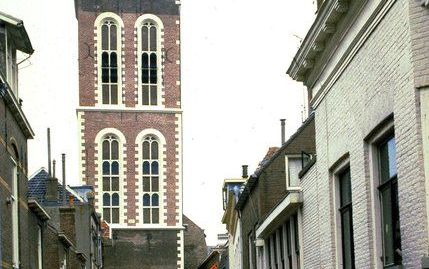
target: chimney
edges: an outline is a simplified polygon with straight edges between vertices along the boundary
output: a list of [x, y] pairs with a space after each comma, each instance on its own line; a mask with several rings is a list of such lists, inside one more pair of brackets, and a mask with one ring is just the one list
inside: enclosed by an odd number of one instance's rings
[[51, 176], [48, 176], [48, 181], [47, 179], [46, 187], [45, 200], [48, 202], [57, 202], [58, 200], [58, 183], [57, 179]]
[[86, 194], [88, 202], [91, 206], [95, 206], [95, 201], [94, 203], [95, 196], [94, 192], [90, 191], [92, 192], [89, 192]]
[[248, 165], [242, 165], [242, 178], [248, 178]]
[[281, 145], [282, 145], [286, 142], [285, 135], [285, 121], [287, 120], [283, 119], [280, 119], [281, 123]]
[[53, 173], [52, 177], [56, 178], [56, 161], [54, 158], [53, 163]]
[[69, 200], [69, 205], [72, 206], [74, 205], [74, 196], [71, 194], [70, 193]]
[[51, 151], [50, 134], [50, 128], [48, 128], [47, 131], [47, 138], [48, 154], [48, 172], [49, 178], [52, 174], [51, 173]]
[[65, 205], [66, 203], [66, 183], [65, 166], [65, 155], [63, 152], [62, 157], [62, 204]]

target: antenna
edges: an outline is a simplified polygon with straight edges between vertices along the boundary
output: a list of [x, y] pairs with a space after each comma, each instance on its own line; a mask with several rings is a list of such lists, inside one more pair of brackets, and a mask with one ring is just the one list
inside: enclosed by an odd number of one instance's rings
[[48, 154], [48, 173], [50, 177], [51, 175], [51, 150], [50, 133], [50, 128], [47, 128], [47, 138]]

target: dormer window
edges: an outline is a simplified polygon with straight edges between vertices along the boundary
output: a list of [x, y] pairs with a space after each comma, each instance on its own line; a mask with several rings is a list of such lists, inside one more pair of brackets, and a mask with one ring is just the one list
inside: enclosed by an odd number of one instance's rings
[[296, 155], [290, 156], [286, 155], [285, 157], [286, 177], [286, 186], [288, 190], [300, 190], [299, 172], [302, 170], [302, 161], [301, 156], [294, 156]]

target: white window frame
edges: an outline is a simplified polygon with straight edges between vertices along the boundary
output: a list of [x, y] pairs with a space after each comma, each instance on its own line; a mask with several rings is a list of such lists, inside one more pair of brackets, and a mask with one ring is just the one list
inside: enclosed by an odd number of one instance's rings
[[[166, 170], [164, 167], [166, 164], [166, 140], [163, 134], [158, 130], [150, 128], [145, 129], [138, 134], [135, 141], [136, 151], [135, 159], [138, 163], [138, 168], [136, 174], [135, 173], [136, 188], [138, 191], [136, 193], [136, 209], [140, 213], [137, 220], [141, 227], [149, 228], [153, 228], [164, 227], [167, 225], [164, 215], [166, 211], [164, 207], [164, 200], [166, 199], [165, 195], [164, 186], [166, 186], [165, 180], [165, 176]], [[158, 139], [159, 159], [159, 210], [160, 216], [158, 224], [143, 223], [143, 172], [143, 158], [142, 160], [143, 152], [143, 147], [142, 147], [144, 139], [149, 135], [154, 136]]]
[[18, 173], [18, 165], [17, 161], [11, 156], [12, 166], [12, 186], [11, 190], [12, 190], [11, 196], [12, 218], [12, 258], [13, 268], [20, 268], [19, 241], [19, 189], [18, 191], [19, 186], [18, 182], [19, 178]]
[[[295, 154], [291, 155], [285, 155], [285, 169], [286, 185], [286, 189], [290, 191], [302, 191], [301, 184], [298, 185], [300, 186], [290, 186], [290, 182], [289, 167], [289, 159], [301, 159], [301, 155], [298, 155]], [[298, 177], [298, 182], [300, 182], [300, 180]]]
[[[123, 101], [122, 90], [123, 85], [122, 78], [122, 60], [123, 56], [122, 39], [122, 30], [124, 26], [122, 19], [117, 14], [110, 12], [104, 12], [99, 15], [95, 21], [94, 26], [96, 28], [97, 62], [97, 88], [96, 101], [97, 105], [102, 107], [111, 108], [124, 107], [125, 105]], [[102, 27], [103, 23], [108, 20], [115, 22], [117, 29], [117, 61], [118, 69], [117, 92], [118, 104], [103, 104], [102, 85], [103, 85], [102, 78], [102, 55], [103, 51], [102, 46]]]
[[123, 168], [126, 164], [124, 160], [124, 148], [127, 142], [125, 137], [122, 132], [117, 129], [113, 128], [105, 128], [100, 131], [97, 135], [94, 142], [97, 146], [97, 150], [98, 154], [96, 155], [97, 163], [96, 173], [97, 175], [97, 179], [95, 183], [95, 192], [98, 193], [98, 204], [96, 204], [96, 209], [101, 211], [102, 216], [103, 202], [103, 177], [102, 164], [103, 160], [102, 151], [102, 143], [106, 135], [114, 135], [118, 138], [119, 146], [119, 197], [119, 224], [109, 224], [111, 228], [117, 228], [122, 227], [125, 222], [124, 211], [124, 177], [125, 177]]
[[338, 211], [340, 207], [340, 194], [341, 196], [340, 190], [339, 175], [347, 169], [351, 170], [350, 163], [350, 159], [348, 155], [342, 159], [331, 169], [331, 175], [330, 173], [331, 181], [333, 182], [332, 186], [332, 190], [334, 207], [334, 228], [335, 232], [334, 237], [335, 243], [336, 264], [336, 268], [343, 268], [343, 262], [342, 264], [343, 259], [342, 248], [342, 233], [341, 216]]
[[394, 133], [394, 122], [391, 120], [382, 126], [372, 135], [370, 139], [366, 141], [366, 144], [368, 155], [369, 173], [370, 195], [372, 210], [371, 209], [372, 229], [372, 233], [374, 240], [372, 241], [373, 249], [373, 264], [378, 268], [383, 268], [383, 262], [381, 258], [383, 256], [382, 233], [381, 210], [380, 197], [380, 193], [378, 189], [380, 178], [379, 173], [378, 144]]
[[[142, 167], [144, 162], [149, 162], [149, 170], [150, 170], [149, 174], [142, 174], [142, 185], [144, 184], [143, 177], [149, 177], [150, 187], [150, 191], [142, 191], [142, 205], [143, 225], [150, 224], [156, 225], [161, 223], [161, 211], [160, 209], [162, 204], [161, 201], [162, 197], [161, 196], [161, 190], [162, 186], [161, 181], [162, 177], [160, 174], [160, 166], [161, 162], [160, 162], [162, 146], [158, 137], [154, 135], [148, 135], [144, 136], [142, 143], [149, 142], [149, 152], [150, 156], [152, 152], [152, 144], [157, 142], [158, 146], [158, 159], [152, 159], [152, 155], [147, 159], [143, 159], [141, 156]], [[152, 177], [158, 177], [158, 191], [153, 191], [152, 186]], [[143, 211], [148, 208], [150, 212], [150, 223], [145, 223]], [[153, 217], [152, 210], [154, 209], [158, 209], [158, 223], [154, 223], [152, 217]], [[152, 163], [157, 161], [158, 165], [158, 174], [152, 174]], [[158, 206], [152, 206], [152, 199], [153, 195], [158, 195]], [[145, 206], [143, 196], [145, 195], [149, 195], [150, 202], [150, 206]], [[150, 138], [150, 141], [146, 140]]]
[[38, 269], [43, 269], [43, 253], [42, 236], [42, 227], [39, 225], [37, 225], [38, 231], [37, 245], [38, 263]]
[[[119, 158], [121, 149], [121, 143], [117, 135], [111, 134], [106, 134], [101, 141], [102, 145], [106, 140], [110, 139], [109, 144], [109, 148], [111, 152], [112, 148], [112, 142], [115, 141], [118, 143], [118, 159], [113, 160], [110, 156], [109, 159], [103, 159], [103, 148], [101, 154], [102, 163], [101, 172], [102, 176], [101, 177], [101, 185], [103, 197], [102, 202], [101, 200], [102, 206], [102, 214], [104, 219], [104, 209], [110, 209], [110, 218], [109, 225], [114, 224], [119, 224], [120, 222], [121, 194], [122, 196], [121, 189], [121, 175], [120, 177], [122, 171], [120, 163], [121, 163]], [[112, 215], [113, 209], [118, 209], [119, 214], [119, 218], [118, 223], [113, 223], [111, 222], [113, 214]], [[119, 186], [117, 191], [112, 191], [112, 178], [116, 176], [118, 177], [118, 181]], [[118, 162], [118, 175], [112, 175], [111, 166], [113, 162]], [[104, 177], [106, 176], [110, 178], [110, 184], [109, 191], [103, 190], [104, 186]], [[103, 168], [103, 162], [109, 162], [110, 171], [109, 175], [104, 175]], [[113, 198], [112, 198], [115, 193], [119, 196], [119, 202], [117, 206], [112, 205]], [[108, 194], [110, 201], [110, 205], [105, 207], [104, 202], [104, 194]]]
[[[141, 107], [160, 108], [164, 107], [164, 101], [162, 92], [163, 82], [163, 59], [162, 55], [163, 51], [163, 37], [162, 35], [164, 27], [161, 19], [155, 15], [151, 14], [144, 14], [137, 19], [135, 23], [135, 30], [137, 34], [137, 75], [138, 85], [137, 98], [137, 105]], [[141, 54], [143, 53], [142, 48], [142, 33], [141, 29], [146, 22], [151, 21], [155, 26], [157, 30], [157, 52], [156, 50], [157, 58], [157, 105], [143, 105], [142, 85], [142, 65]]]

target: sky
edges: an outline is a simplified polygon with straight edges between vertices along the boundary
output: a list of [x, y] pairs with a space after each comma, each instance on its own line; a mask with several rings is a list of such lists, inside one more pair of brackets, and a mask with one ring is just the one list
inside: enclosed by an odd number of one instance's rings
[[[222, 185], [225, 178], [240, 177], [242, 164], [249, 164], [249, 173], [253, 172], [270, 146], [279, 146], [281, 142], [280, 119], [286, 118], [286, 135], [290, 137], [301, 124], [304, 99], [304, 87], [287, 76], [286, 71], [315, 17], [314, 0], [267, 0], [263, 1], [247, 0], [182, 0], [181, 14], [182, 48], [182, 93], [184, 140], [184, 213], [205, 230], [207, 245], [217, 245], [217, 234], [225, 232], [225, 227], [221, 223], [222, 213]], [[78, 136], [76, 112], [78, 101], [77, 30], [73, 0], [0, 0], [0, 11], [4, 12], [23, 20], [35, 51], [29, 60], [20, 65], [19, 84], [19, 94], [23, 102], [23, 109], [36, 135], [29, 143], [29, 176], [42, 167], [47, 167], [46, 128], [51, 127], [52, 156], [60, 165], [61, 153], [67, 153], [66, 177], [69, 185], [78, 185]]]

